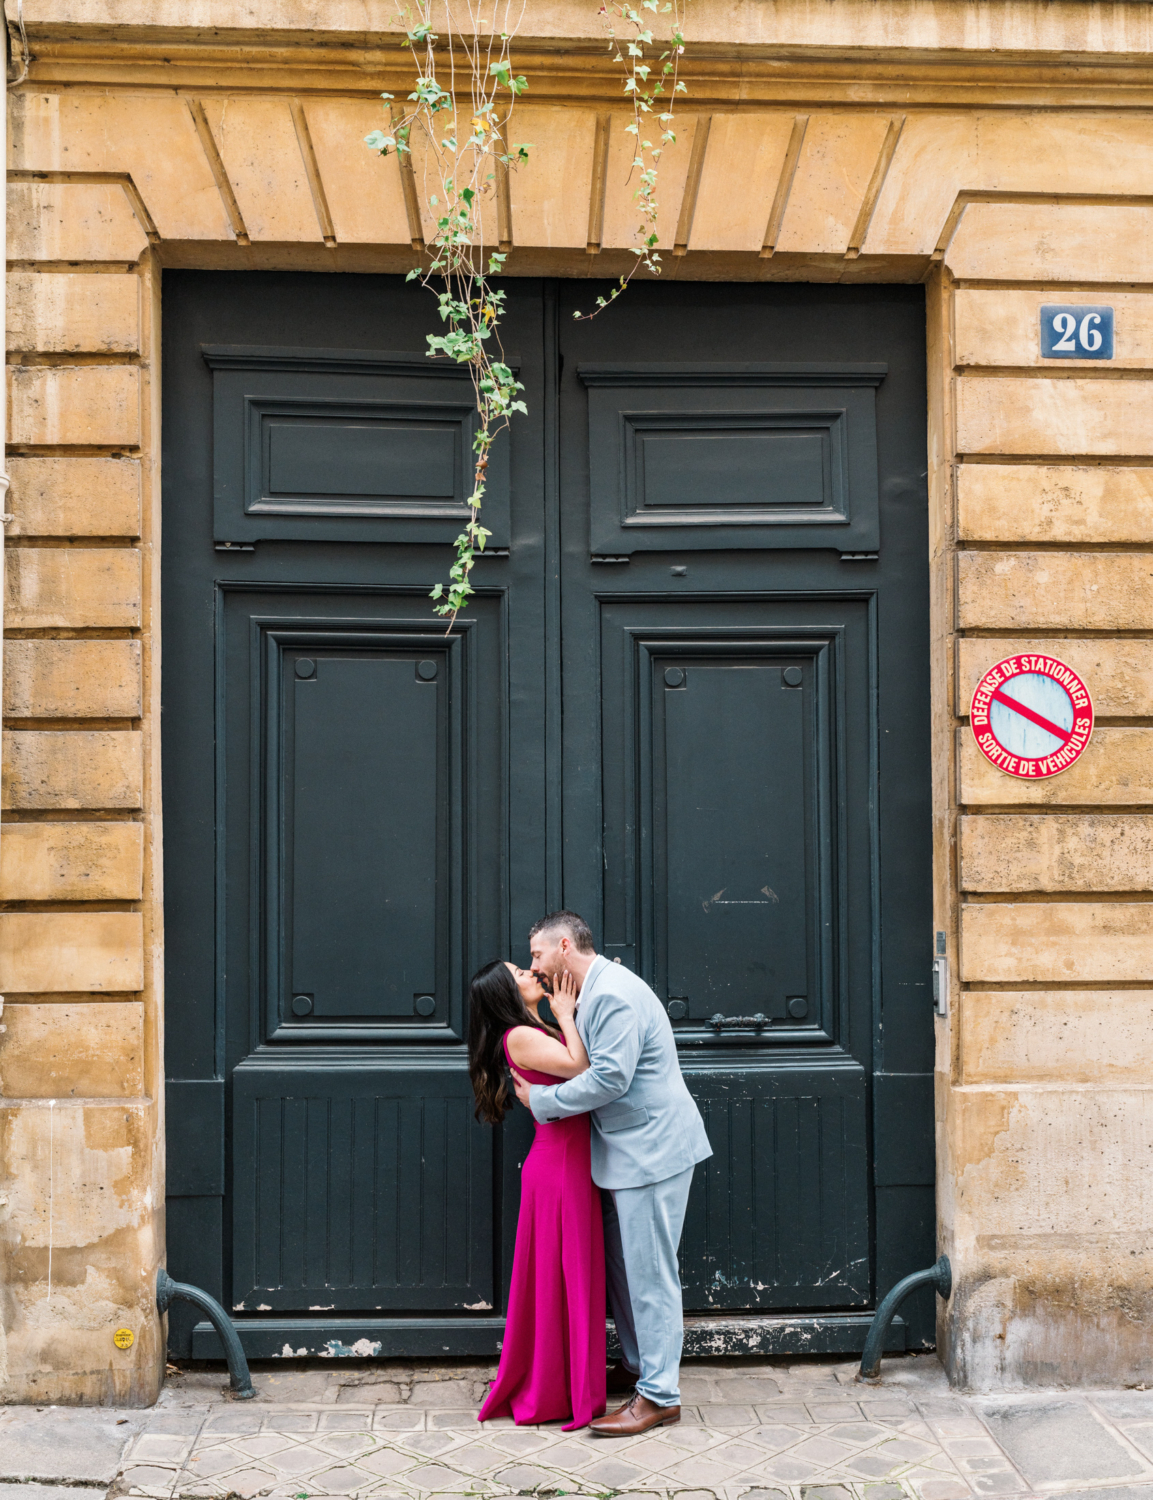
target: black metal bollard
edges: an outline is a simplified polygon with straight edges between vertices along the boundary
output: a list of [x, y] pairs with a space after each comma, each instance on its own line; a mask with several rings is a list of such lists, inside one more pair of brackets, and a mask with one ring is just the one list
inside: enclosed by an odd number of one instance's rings
[[860, 1381], [879, 1381], [885, 1334], [901, 1302], [913, 1291], [922, 1285], [931, 1284], [943, 1299], [947, 1300], [952, 1290], [951, 1266], [947, 1256], [942, 1255], [932, 1268], [908, 1275], [897, 1283], [883, 1299], [875, 1314], [870, 1326], [856, 1379]]
[[221, 1305], [206, 1292], [191, 1285], [174, 1281], [163, 1268], [159, 1268], [157, 1278], [156, 1298], [159, 1313], [163, 1315], [175, 1299], [187, 1300], [203, 1311], [211, 1321], [221, 1340], [229, 1368], [231, 1390], [234, 1398], [241, 1400], [254, 1398], [255, 1394], [246, 1357], [234, 1325]]

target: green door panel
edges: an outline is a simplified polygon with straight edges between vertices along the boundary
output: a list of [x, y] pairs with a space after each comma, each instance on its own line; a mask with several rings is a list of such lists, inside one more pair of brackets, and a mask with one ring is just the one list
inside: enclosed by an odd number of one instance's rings
[[494, 1300], [492, 1242], [493, 1134], [473, 1121], [471, 1085], [463, 1070], [350, 1070], [242, 1065], [233, 1079], [233, 1153], [234, 1157], [233, 1310], [334, 1310], [449, 1311]]

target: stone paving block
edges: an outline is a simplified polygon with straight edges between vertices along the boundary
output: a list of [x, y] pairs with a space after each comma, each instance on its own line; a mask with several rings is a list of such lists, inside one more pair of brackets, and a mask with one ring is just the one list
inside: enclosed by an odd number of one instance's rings
[[581, 1482], [586, 1485], [591, 1484], [611, 1489], [618, 1489], [632, 1486], [645, 1475], [642, 1469], [624, 1459], [613, 1456], [601, 1459], [585, 1470], [581, 1477]]
[[0, 1421], [0, 1449], [5, 1479], [102, 1482], [108, 1485], [115, 1476], [128, 1443], [143, 1429], [145, 1413], [119, 1413], [111, 1409], [53, 1408], [47, 1410], [23, 1407], [7, 1409]]
[[295, 1444], [265, 1458], [267, 1464], [282, 1474], [301, 1475], [312, 1472], [330, 1464], [332, 1456], [309, 1444]]
[[[493, 1446], [501, 1451], [515, 1455], [522, 1455], [534, 1452], [548, 1445], [548, 1439], [539, 1432], [529, 1429], [514, 1429], [501, 1432], [499, 1436], [493, 1439]], [[485, 1423], [486, 1428], [491, 1424]]]
[[246, 1410], [225, 1409], [211, 1414], [205, 1421], [205, 1433], [250, 1432], [254, 1424], [252, 1415]]
[[45, 1484], [16, 1484], [0, 1483], [0, 1500], [104, 1500], [106, 1491], [104, 1486], [97, 1487], [79, 1486], [56, 1486]]
[[863, 1487], [864, 1500], [906, 1500], [906, 1493], [899, 1484], [891, 1483], [872, 1484], [866, 1483]]
[[227, 1492], [229, 1496], [237, 1495], [249, 1500], [272, 1486], [276, 1477], [269, 1471], [258, 1468], [245, 1468], [229, 1475], [227, 1483]]
[[736, 1466], [715, 1461], [707, 1452], [683, 1459], [667, 1467], [663, 1472], [674, 1487], [695, 1486], [710, 1488], [722, 1483], [738, 1472]]
[[791, 1484], [812, 1479], [814, 1465], [789, 1453], [770, 1458], [763, 1466], [762, 1471], [763, 1475]]
[[1117, 1421], [1146, 1419], [1153, 1420], [1153, 1390], [1146, 1392], [1094, 1393], [1089, 1396], [1090, 1402], [1112, 1420]]
[[182, 1463], [192, 1451], [195, 1434], [173, 1435], [147, 1431], [136, 1439], [129, 1451], [130, 1460], [135, 1463], [163, 1462]]
[[336, 1398], [338, 1403], [364, 1402], [383, 1403], [391, 1405], [400, 1404], [402, 1396], [401, 1388], [396, 1382], [382, 1381], [378, 1384], [362, 1384], [351, 1387], [341, 1387]]
[[122, 1474], [122, 1483], [132, 1490], [145, 1490], [151, 1494], [170, 1494], [180, 1472], [175, 1467], [167, 1469], [145, 1465], [132, 1465]]
[[[760, 1489], [755, 1488], [744, 1491], [743, 1500], [790, 1500], [787, 1492], [777, 1489]], [[877, 1500], [890, 1500], [889, 1496], [877, 1497]]]
[[802, 1440], [804, 1434], [793, 1428], [769, 1424], [758, 1427], [745, 1435], [771, 1451], [780, 1451], [790, 1447]]
[[1095, 1488], [1090, 1490], [1068, 1491], [1061, 1491], [1062, 1500], [1153, 1500], [1153, 1487], [1137, 1485]]
[[759, 1464], [763, 1459], [764, 1455], [757, 1445], [738, 1438], [724, 1442], [708, 1451], [709, 1459], [731, 1464], [742, 1470]]
[[859, 1407], [854, 1403], [843, 1402], [834, 1404], [817, 1401], [808, 1401], [806, 1405], [812, 1421], [818, 1423], [828, 1423], [859, 1420], [861, 1415]]
[[252, 1458], [262, 1459], [289, 1447], [294, 1447], [290, 1439], [282, 1435], [269, 1432], [239, 1438], [232, 1443], [232, 1447]]
[[347, 1458], [376, 1448], [378, 1440], [370, 1433], [367, 1423], [357, 1431], [331, 1433], [327, 1434], [322, 1432], [315, 1440], [314, 1446], [334, 1457]]
[[165, 1410], [157, 1407], [148, 1415], [146, 1431], [151, 1435], [194, 1435], [198, 1433], [207, 1415], [206, 1411]]
[[372, 1427], [372, 1412], [332, 1411], [320, 1413], [318, 1427], [321, 1432], [345, 1432], [349, 1431], [366, 1432]]
[[[320, 1472], [313, 1477], [312, 1484], [318, 1493], [341, 1495], [349, 1494], [353, 1491], [371, 1487], [377, 1477], [367, 1470], [351, 1465], [340, 1465]], [[460, 1476], [453, 1476], [458, 1482]], [[232, 1481], [231, 1475], [229, 1482], [231, 1487]]]
[[717, 1378], [716, 1384], [720, 1394], [719, 1399], [722, 1403], [736, 1405], [757, 1403], [781, 1394], [780, 1386], [778, 1382], [766, 1376], [755, 1376], [725, 1375]]
[[477, 1404], [470, 1381], [456, 1380], [439, 1381], [418, 1381], [414, 1383], [410, 1399], [410, 1405], [428, 1407], [475, 1408]]
[[188, 1462], [187, 1471], [191, 1476], [201, 1478], [211, 1478], [240, 1466], [244, 1460], [244, 1456], [228, 1445], [222, 1445], [205, 1449], [193, 1455]]
[[708, 1405], [702, 1404], [700, 1408], [700, 1416], [702, 1423], [706, 1426], [725, 1428], [745, 1428], [753, 1424], [756, 1419], [752, 1406]]
[[1001, 1471], [996, 1473], [970, 1476], [970, 1483], [974, 1491], [979, 1495], [1006, 1495], [1024, 1492], [1027, 1487], [1020, 1477], [1010, 1471]]
[[760, 1421], [767, 1423], [798, 1423], [808, 1425], [812, 1423], [807, 1407], [797, 1402], [782, 1397], [782, 1400], [756, 1404], [755, 1411]]
[[959, 1480], [939, 1479], [935, 1478], [923, 1481], [916, 1489], [922, 1500], [970, 1500], [972, 1492], [966, 1484]]
[[374, 1430], [403, 1431], [422, 1430], [424, 1426], [425, 1412], [421, 1409], [414, 1409], [403, 1406], [393, 1407], [381, 1406], [373, 1412], [372, 1423]]
[[317, 1430], [319, 1414], [315, 1412], [291, 1412], [265, 1414], [262, 1424], [264, 1430], [298, 1434], [311, 1433]]
[[457, 1440], [455, 1433], [438, 1431], [427, 1432], [420, 1431], [404, 1434], [399, 1440], [405, 1447], [425, 1456], [435, 1456], [454, 1446]]
[[[986, 1426], [1021, 1474], [1033, 1485], [1046, 1482], [1137, 1477], [1149, 1471], [1119, 1442], [1082, 1402], [1070, 1401], [1008, 1403], [979, 1407]], [[985, 1488], [980, 1480], [975, 1487], [985, 1493], [1002, 1493], [1006, 1491]]]
[[802, 1500], [854, 1500], [851, 1491], [842, 1486], [825, 1486], [809, 1484], [801, 1486]]

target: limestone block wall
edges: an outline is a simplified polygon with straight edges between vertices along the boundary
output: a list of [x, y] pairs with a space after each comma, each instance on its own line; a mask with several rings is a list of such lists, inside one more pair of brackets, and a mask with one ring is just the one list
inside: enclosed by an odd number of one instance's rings
[[[1088, 1372], [1102, 1384], [1147, 1382], [1153, 1369], [1146, 1336], [1153, 1309], [1149, 1228], [1153, 1202], [1153, 1095], [1150, 1091], [1153, 997], [1153, 679], [1149, 633], [1153, 628], [1153, 294], [1132, 289], [1133, 229], [1148, 234], [1153, 218], [1147, 206], [974, 203], [962, 216], [932, 297], [940, 357], [936, 456], [939, 504], [938, 619], [949, 626], [939, 652], [940, 904], [956, 911], [952, 1013], [941, 1034], [939, 1182], [942, 1228], [960, 1278], [941, 1333], [954, 1378], [975, 1387], [1076, 1382]], [[1046, 782], [1022, 782], [993, 768], [977, 751], [966, 717], [979, 676], [1001, 658], [1030, 648], [1056, 654], [1082, 673], [1094, 697], [1098, 728], [1080, 763]], [[1116, 311], [1115, 359], [1108, 364], [1039, 359], [1039, 306], [1045, 301], [1113, 304]]]
[[[139, 254], [147, 243], [118, 186], [16, 184], [10, 186], [7, 356], [12, 520], [7, 529], [0, 875], [0, 1400], [144, 1404], [154, 1399], [164, 1364], [153, 1287], [162, 1252], [163, 1177], [159, 1054], [161, 1025], [155, 725], [158, 645], [148, 629], [154, 601], [153, 444], [153, 272]], [[130, 1349], [117, 1349], [111, 1335], [124, 1326], [135, 1335]]]

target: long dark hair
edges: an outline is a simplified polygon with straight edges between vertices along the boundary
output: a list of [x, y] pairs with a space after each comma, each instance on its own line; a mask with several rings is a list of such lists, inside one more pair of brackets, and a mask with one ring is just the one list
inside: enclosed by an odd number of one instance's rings
[[472, 978], [469, 989], [469, 1069], [476, 1101], [475, 1118], [493, 1125], [501, 1123], [513, 1101], [502, 1044], [504, 1034], [514, 1026], [527, 1025], [547, 1032], [547, 1028], [537, 1021], [524, 1003], [512, 974], [503, 960], [495, 959], [484, 965]]

